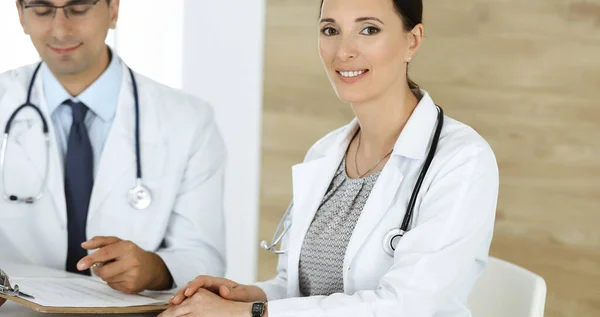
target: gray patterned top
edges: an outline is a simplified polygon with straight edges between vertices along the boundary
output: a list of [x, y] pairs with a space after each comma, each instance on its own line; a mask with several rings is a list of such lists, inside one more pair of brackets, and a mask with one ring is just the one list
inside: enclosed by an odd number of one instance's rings
[[345, 168], [346, 162], [344, 157], [337, 171], [306, 234], [301, 251], [299, 266], [299, 281], [300, 293], [304, 296], [327, 295], [344, 292], [343, 275], [343, 264], [346, 250], [351, 236], [362, 210], [379, 175], [380, 171], [363, 178], [353, 179], [348, 177]]

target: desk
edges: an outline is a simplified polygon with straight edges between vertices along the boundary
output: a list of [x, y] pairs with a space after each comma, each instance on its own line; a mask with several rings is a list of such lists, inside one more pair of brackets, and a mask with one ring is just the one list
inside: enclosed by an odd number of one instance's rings
[[0, 317], [87, 317], [91, 316], [96, 317], [156, 317], [159, 313], [137, 314], [123, 314], [101, 315], [90, 315], [68, 314], [49, 314], [39, 313], [32, 310], [23, 306], [21, 306], [13, 302], [7, 301], [0, 309]]
[[[0, 317], [82, 317], [87, 317], [91, 316], [96, 317], [155, 317], [160, 313], [127, 314], [94, 315], [66, 314], [51, 314], [39, 313], [20, 305], [10, 301], [7, 301], [0, 309]], [[14, 263], [2, 260], [0, 262], [0, 266], [10, 278], [11, 275], [22, 277], [64, 277], [73, 276], [73, 273], [57, 270], [21, 264]]]

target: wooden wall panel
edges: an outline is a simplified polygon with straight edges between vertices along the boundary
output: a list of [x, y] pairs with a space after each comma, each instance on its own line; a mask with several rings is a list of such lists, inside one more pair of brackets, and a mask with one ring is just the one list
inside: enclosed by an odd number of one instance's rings
[[[411, 76], [445, 108], [447, 114], [472, 126], [489, 141], [495, 151], [500, 167], [501, 184], [496, 229], [491, 254], [530, 269], [545, 277], [548, 284], [547, 317], [600, 316], [600, 103], [600, 0], [465, 0], [461, 1], [427, 0], [425, 4], [426, 41], [411, 67]], [[318, 0], [268, 0], [265, 93], [261, 203], [261, 238], [268, 240], [291, 198], [291, 165], [301, 162], [311, 144], [326, 133], [348, 122], [353, 116], [349, 106], [339, 101], [333, 92], [318, 57], [317, 46]], [[266, 280], [275, 274], [276, 257], [261, 250], [259, 277]]]

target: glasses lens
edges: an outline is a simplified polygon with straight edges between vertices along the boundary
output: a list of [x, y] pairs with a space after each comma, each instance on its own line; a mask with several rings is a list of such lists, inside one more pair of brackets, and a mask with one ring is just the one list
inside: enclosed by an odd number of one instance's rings
[[52, 17], [55, 9], [53, 7], [43, 6], [37, 6], [35, 7], [31, 7], [30, 9], [36, 16], [41, 17]]
[[77, 4], [66, 7], [67, 12], [69, 17], [77, 18], [81, 18], [86, 16], [94, 6], [93, 4]]

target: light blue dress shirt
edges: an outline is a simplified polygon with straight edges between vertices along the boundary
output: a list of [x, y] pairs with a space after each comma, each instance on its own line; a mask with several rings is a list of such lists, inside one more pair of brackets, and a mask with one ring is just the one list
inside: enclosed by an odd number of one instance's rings
[[121, 90], [122, 76], [122, 61], [116, 54], [112, 54], [111, 62], [103, 74], [91, 85], [78, 96], [71, 96], [51, 72], [45, 63], [42, 66], [41, 71], [43, 78], [43, 89], [48, 108], [55, 131], [56, 139], [63, 163], [66, 155], [68, 139], [72, 123], [71, 107], [63, 104], [68, 98], [76, 102], [83, 102], [89, 109], [85, 118], [85, 123], [90, 139], [94, 155], [94, 174], [97, 169], [103, 148], [115, 116]]

